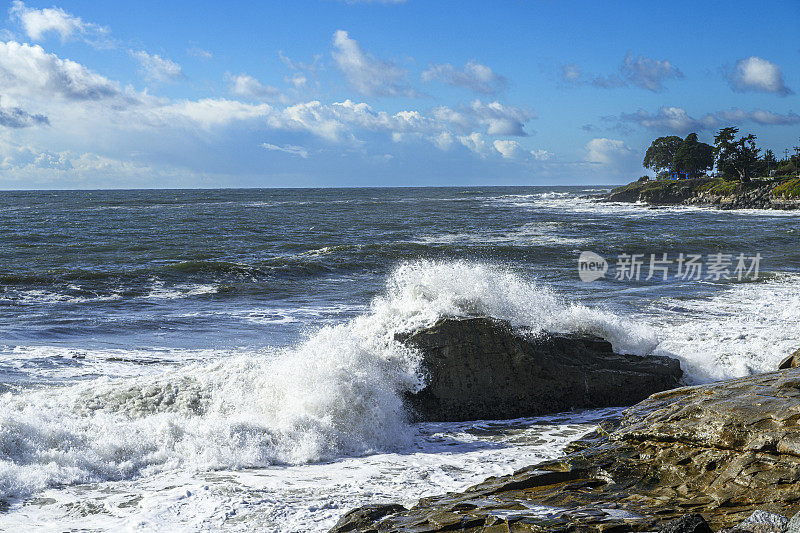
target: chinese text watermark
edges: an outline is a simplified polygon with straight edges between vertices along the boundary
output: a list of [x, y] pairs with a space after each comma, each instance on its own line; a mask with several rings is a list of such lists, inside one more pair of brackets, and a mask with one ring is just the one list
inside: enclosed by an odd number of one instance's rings
[[752, 255], [737, 253], [690, 254], [682, 253], [677, 254], [659, 253], [646, 254], [640, 253], [623, 253], [616, 256], [613, 262], [614, 268], [610, 269], [609, 262], [605, 258], [591, 251], [583, 251], [578, 258], [578, 268], [579, 276], [582, 281], [588, 282], [603, 278], [611, 270], [609, 277], [622, 281], [629, 280], [634, 281], [703, 280], [716, 281], [733, 279], [740, 281], [747, 279], [758, 280], [760, 264], [762, 257], [760, 253]]

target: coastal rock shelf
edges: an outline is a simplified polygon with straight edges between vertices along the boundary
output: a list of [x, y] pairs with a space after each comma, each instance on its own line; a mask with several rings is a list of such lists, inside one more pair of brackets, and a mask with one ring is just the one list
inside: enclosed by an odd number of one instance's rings
[[657, 206], [674, 205], [688, 205], [711, 206], [723, 209], [766, 209], [789, 210], [800, 209], [800, 179], [790, 179], [766, 181], [755, 181], [748, 183], [731, 182], [712, 178], [698, 178], [686, 180], [665, 180], [636, 182], [614, 189], [600, 198], [605, 201], [618, 202], [641, 202]]
[[679, 361], [665, 357], [644, 357], [615, 354], [610, 343], [597, 337], [582, 335], [559, 335], [546, 333], [529, 336], [514, 331], [508, 323], [486, 317], [469, 318], [443, 318], [431, 327], [418, 331], [402, 339], [423, 352], [423, 367], [430, 377], [428, 386], [418, 394], [407, 396], [407, 402], [419, 419], [429, 421], [457, 421], [483, 419], [504, 419], [532, 416], [580, 408], [630, 405], [656, 392], [674, 388], [682, 375]]
[[396, 512], [375, 521], [354, 523], [355, 515], [346, 515], [333, 531], [360, 531], [401, 532], [465, 531], [654, 531], [688, 513], [701, 513], [715, 530], [739, 524], [758, 510], [791, 517], [800, 507], [800, 368], [790, 369], [701, 386], [685, 387], [654, 395], [626, 411], [615, 427], [606, 427], [570, 446], [566, 457], [528, 467], [508, 476], [492, 478], [463, 492], [423, 499], [412, 509]]

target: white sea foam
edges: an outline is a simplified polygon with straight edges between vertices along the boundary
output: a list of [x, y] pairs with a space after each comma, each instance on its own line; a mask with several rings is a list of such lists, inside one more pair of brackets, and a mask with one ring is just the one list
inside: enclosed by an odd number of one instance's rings
[[608, 338], [619, 351], [644, 353], [657, 344], [653, 331], [605, 312], [566, 303], [547, 288], [502, 268], [466, 262], [422, 262], [403, 264], [391, 275], [385, 295], [374, 300], [368, 312], [345, 323], [324, 327], [292, 349], [221, 358], [213, 363], [194, 363], [153, 376], [114, 379], [104, 378], [66, 386], [4, 396], [0, 419], [0, 497], [23, 496], [56, 484], [128, 479], [172, 469], [195, 471], [225, 468], [261, 467], [273, 464], [303, 464], [337, 457], [406, 448], [413, 438], [402, 403], [402, 391], [415, 391], [423, 385], [418, 354], [396, 341], [395, 334], [429, 325], [443, 315], [484, 314], [511, 321], [515, 325], [536, 329], [591, 332]]
[[780, 360], [800, 347], [800, 276], [787, 274], [771, 280], [737, 284], [704, 298], [680, 299], [663, 297], [653, 302], [647, 312], [646, 320], [658, 329], [661, 341], [654, 353], [678, 357], [690, 382], [703, 382], [744, 376], [756, 373], [775, 370]]

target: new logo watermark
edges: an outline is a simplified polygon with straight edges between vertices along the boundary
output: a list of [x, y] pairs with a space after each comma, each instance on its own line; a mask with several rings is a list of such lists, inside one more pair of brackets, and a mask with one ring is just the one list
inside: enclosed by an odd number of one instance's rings
[[[762, 257], [760, 253], [749, 255], [742, 253], [688, 254], [682, 253], [671, 255], [667, 253], [654, 254], [632, 254], [622, 253], [615, 256], [614, 267], [609, 277], [618, 280], [646, 281], [691, 280], [703, 280], [716, 281], [733, 279], [740, 281], [747, 279], [758, 280], [760, 264]], [[610, 270], [609, 261], [595, 252], [583, 251], [578, 258], [578, 275], [583, 282], [590, 282], [605, 277]]]
[[586, 282], [590, 282], [604, 277], [608, 270], [608, 263], [602, 256], [590, 251], [583, 251], [580, 255], [578, 261], [579, 276], [582, 281]]

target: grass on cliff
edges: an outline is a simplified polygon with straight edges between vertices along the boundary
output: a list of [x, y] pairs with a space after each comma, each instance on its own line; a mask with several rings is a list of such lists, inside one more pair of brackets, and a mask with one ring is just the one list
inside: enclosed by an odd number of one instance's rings
[[690, 190], [697, 194], [706, 193], [716, 196], [729, 196], [742, 193], [755, 188], [762, 187], [770, 182], [775, 184], [772, 192], [773, 196], [789, 199], [800, 199], [800, 178], [758, 178], [746, 184], [736, 180], [731, 181], [718, 178], [698, 178], [689, 180], [655, 180], [644, 182], [634, 182], [624, 186], [613, 189], [612, 193], [627, 191], [649, 192], [662, 191], [672, 192]]
[[773, 196], [788, 199], [796, 199], [800, 198], [800, 178], [795, 178], [786, 181], [774, 188], [772, 192]]
[[647, 191], [652, 192], [661, 190], [668, 191], [674, 191], [688, 188], [693, 190], [695, 189], [699, 190], [711, 182], [711, 184], [723, 181], [721, 180], [706, 178], [699, 178], [687, 180], [653, 180], [645, 182], [635, 182], [619, 187], [612, 189], [611, 193], [616, 193], [630, 190], [641, 191]]

